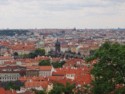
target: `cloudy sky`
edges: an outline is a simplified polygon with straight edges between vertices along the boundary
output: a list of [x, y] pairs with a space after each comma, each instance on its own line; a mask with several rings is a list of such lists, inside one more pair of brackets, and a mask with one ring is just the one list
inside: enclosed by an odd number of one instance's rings
[[0, 0], [0, 29], [11, 28], [36, 28], [75, 28], [73, 27], [80, 28], [114, 28], [121, 27], [121, 28], [125, 27], [125, 0]]

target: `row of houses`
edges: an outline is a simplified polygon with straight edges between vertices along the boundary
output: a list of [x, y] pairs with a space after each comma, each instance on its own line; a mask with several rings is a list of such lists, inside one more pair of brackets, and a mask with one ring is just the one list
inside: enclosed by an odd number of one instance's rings
[[[55, 45], [57, 38], [49, 39], [51, 38], [39, 41], [24, 41], [26, 42], [22, 41], [16, 41], [16, 42], [11, 40], [5, 41], [0, 41], [0, 55], [4, 55], [5, 53], [9, 53], [7, 54], [11, 55], [16, 52], [19, 54], [27, 54], [33, 51], [38, 48], [44, 48], [46, 52], [47, 55], [49, 51], [50, 52], [53, 48], [53, 50], [55, 49]], [[71, 52], [75, 52], [76, 53], [80, 52], [83, 55], [89, 55], [89, 51], [95, 49], [99, 47], [99, 43], [94, 41], [93, 41], [89, 43], [78, 42], [78, 40], [67, 41], [66, 39], [62, 39], [60, 38], [59, 40], [61, 44], [61, 51], [64, 53], [69, 50], [71, 50]], [[78, 54], [77, 56], [79, 57]], [[87, 41], [86, 39], [85, 41]]]
[[54, 68], [51, 66], [38, 66], [34, 68], [35, 67], [31, 67], [33, 68], [29, 67], [18, 66], [14, 65], [16, 66], [10, 65], [6, 65], [8, 66], [0, 66], [0, 81], [2, 82], [13, 81], [17, 81], [19, 78], [24, 76], [29, 77], [38, 76], [36, 77], [40, 76], [45, 77], [51, 76], [53, 71], [54, 71]]

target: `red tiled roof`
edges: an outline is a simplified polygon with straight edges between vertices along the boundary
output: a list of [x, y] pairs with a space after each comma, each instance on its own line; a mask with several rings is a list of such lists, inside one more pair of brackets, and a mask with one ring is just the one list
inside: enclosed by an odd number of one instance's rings
[[7, 89], [6, 94], [17, 94], [15, 90], [8, 90]]
[[6, 41], [0, 41], [0, 45], [5, 46], [9, 46], [10, 43]]
[[5, 94], [5, 89], [1, 87], [0, 88], [0, 94]]
[[27, 70], [38, 70], [39, 68], [39, 66], [27, 66]]
[[78, 61], [81, 65], [82, 64], [86, 62], [82, 59], [76, 59], [75, 58], [67, 60], [65, 64], [63, 65], [66, 66], [75, 66], [73, 65], [77, 64]]
[[9, 60], [14, 59], [12, 57], [8, 56], [0, 56], [0, 60]]
[[0, 90], [0, 94], [17, 94], [15, 90], [5, 90], [5, 89], [1, 87]]
[[[66, 75], [69, 74], [74, 74], [74, 78], [73, 82], [77, 84], [90, 84], [92, 79], [90, 73], [89, 73], [91, 69], [91, 68], [86, 67], [80, 68], [72, 68], [69, 67], [65, 68], [58, 68], [57, 67], [56, 72], [53, 72], [53, 76], [58, 76], [54, 78], [54, 77], [50, 78], [53, 80], [54, 79], [54, 81], [60, 82], [56, 79], [58, 78], [61, 82], [62, 77], [63, 78], [65, 78]], [[66, 81], [69, 79], [69, 80], [71, 79], [67, 78]], [[60, 77], [61, 79], [59, 79]]]
[[82, 76], [77, 76], [75, 79], [76, 84], [90, 84], [92, 80], [91, 75], [90, 74], [86, 74]]
[[52, 68], [52, 66], [40, 66], [39, 69], [43, 71], [50, 71]]
[[67, 82], [72, 83], [70, 84], [76, 83], [72, 80], [68, 79], [65, 78], [67, 77], [59, 76], [50, 76], [49, 79], [50, 82], [55, 83], [60, 83], [64, 85], [66, 85]]
[[46, 78], [44, 77], [39, 77], [33, 76], [35, 77], [21, 77], [18, 79], [22, 82], [29, 81], [29, 80], [36, 81], [46, 81]]
[[61, 68], [56, 68], [56, 72], [53, 72], [53, 74], [63, 74], [61, 75], [70, 74], [82, 75], [90, 72], [91, 68], [85, 67], [85, 66], [81, 68], [73, 68], [69, 67]]
[[61, 58], [52, 58], [52, 62], [59, 62]]
[[10, 49], [15, 50], [35, 50], [35, 45], [26, 45], [22, 44], [18, 44], [16, 45], [12, 45], [11, 44]]
[[47, 88], [48, 84], [49, 84], [48, 81], [28, 81], [26, 82], [25, 83], [25, 87], [27, 88], [40, 87], [40, 86], [44, 88]]

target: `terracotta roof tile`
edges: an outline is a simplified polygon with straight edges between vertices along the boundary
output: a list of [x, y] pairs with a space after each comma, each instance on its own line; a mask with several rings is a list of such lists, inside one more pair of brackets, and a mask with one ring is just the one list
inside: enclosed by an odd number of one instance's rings
[[0, 94], [5, 94], [5, 89], [1, 87], [0, 88]]
[[17, 94], [15, 90], [6, 90], [6, 94]]
[[50, 71], [52, 68], [52, 66], [40, 66], [39, 69], [41, 70]]

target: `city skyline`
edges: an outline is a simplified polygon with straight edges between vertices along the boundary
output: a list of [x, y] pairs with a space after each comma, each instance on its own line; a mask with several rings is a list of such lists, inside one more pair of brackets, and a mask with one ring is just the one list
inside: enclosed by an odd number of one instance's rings
[[125, 17], [124, 19], [125, 13], [125, 1], [123, 0], [0, 0], [0, 29], [12, 28], [16, 29], [20, 29], [39, 28], [75, 28], [73, 27], [80, 28], [118, 28], [116, 27], [124, 28], [125, 26]]

